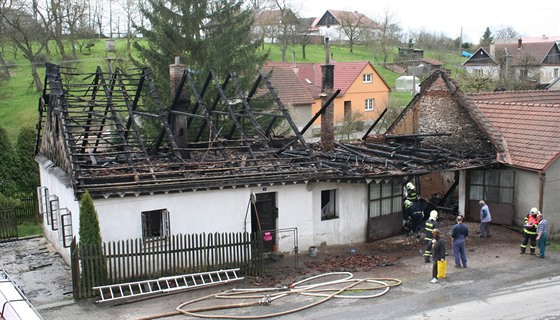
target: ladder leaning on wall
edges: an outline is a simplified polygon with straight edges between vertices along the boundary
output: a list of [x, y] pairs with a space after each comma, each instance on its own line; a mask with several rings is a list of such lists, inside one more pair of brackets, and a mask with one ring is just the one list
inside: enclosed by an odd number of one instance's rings
[[244, 279], [244, 277], [238, 277], [239, 268], [197, 273], [175, 276], [164, 277], [156, 279], [125, 283], [92, 287], [96, 290], [99, 290], [100, 299], [95, 302], [99, 303], [126, 299], [135, 299], [152, 295], [172, 292], [221, 284]]

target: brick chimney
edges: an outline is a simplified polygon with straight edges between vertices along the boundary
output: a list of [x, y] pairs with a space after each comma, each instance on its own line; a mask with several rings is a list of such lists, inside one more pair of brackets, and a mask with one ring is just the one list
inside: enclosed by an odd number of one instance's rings
[[[334, 149], [334, 106], [332, 101], [321, 116], [321, 129], [320, 131], [322, 147], [324, 151], [330, 151]], [[332, 93], [334, 84], [334, 65], [331, 65], [329, 59], [329, 38], [325, 36], [325, 44], [326, 64], [321, 66], [322, 76], [321, 104], [324, 105]]]
[[[178, 147], [181, 148], [186, 148], [188, 143], [187, 134], [187, 117], [183, 115], [172, 114], [170, 121], [170, 125]], [[180, 63], [179, 57], [175, 57], [175, 63], [170, 65], [169, 64], [170, 84], [170, 89], [171, 99], [174, 99], [184, 73], [186, 69], [186, 65]], [[190, 102], [182, 93], [173, 110], [187, 112]], [[181, 151], [181, 156], [186, 156], [186, 151]]]
[[519, 38], [518, 40], [518, 44], [517, 49], [521, 49], [522, 47], [522, 38]]

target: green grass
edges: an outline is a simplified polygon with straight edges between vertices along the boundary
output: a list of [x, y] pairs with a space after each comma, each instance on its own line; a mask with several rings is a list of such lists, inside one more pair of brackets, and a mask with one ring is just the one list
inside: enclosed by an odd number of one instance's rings
[[43, 235], [43, 231], [41, 226], [36, 224], [28, 223], [22, 223], [17, 226], [17, 230], [18, 236], [19, 238], [33, 236], [39, 235]]

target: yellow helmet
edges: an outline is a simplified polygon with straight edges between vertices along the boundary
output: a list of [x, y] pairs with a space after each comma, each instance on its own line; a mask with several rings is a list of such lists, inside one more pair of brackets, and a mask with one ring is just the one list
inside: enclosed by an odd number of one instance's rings
[[415, 187], [413, 183], [412, 182], [408, 182], [406, 185], [406, 189], [408, 190], [412, 190], [416, 188]]
[[412, 205], [412, 201], [411, 201], [407, 199], [407, 200], [404, 201], [404, 207], [407, 208], [411, 207]]
[[538, 214], [539, 210], [535, 207], [534, 207], [530, 210], [530, 214], [534, 215]]

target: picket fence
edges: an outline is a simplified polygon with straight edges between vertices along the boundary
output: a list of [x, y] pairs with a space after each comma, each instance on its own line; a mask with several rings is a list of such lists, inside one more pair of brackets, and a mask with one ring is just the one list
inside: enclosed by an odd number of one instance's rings
[[263, 246], [262, 235], [245, 233], [203, 233], [184, 235], [179, 234], [159, 239], [147, 241], [140, 239], [134, 239], [104, 243], [102, 246], [79, 244], [74, 240], [71, 245], [71, 263], [73, 286], [73, 294], [75, 299], [95, 297], [98, 293], [91, 287], [152, 279], [156, 279], [162, 277], [233, 268], [241, 268], [240, 273], [246, 275], [261, 276], [263, 272]]

